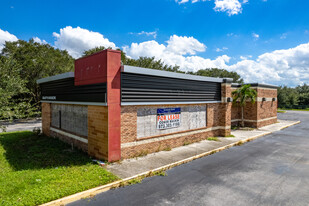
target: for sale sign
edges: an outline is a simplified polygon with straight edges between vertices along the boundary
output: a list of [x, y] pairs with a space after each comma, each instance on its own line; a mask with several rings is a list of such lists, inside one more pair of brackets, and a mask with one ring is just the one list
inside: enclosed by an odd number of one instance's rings
[[180, 107], [178, 108], [161, 108], [157, 109], [157, 129], [165, 129], [179, 127], [180, 125], [180, 119], [181, 109]]

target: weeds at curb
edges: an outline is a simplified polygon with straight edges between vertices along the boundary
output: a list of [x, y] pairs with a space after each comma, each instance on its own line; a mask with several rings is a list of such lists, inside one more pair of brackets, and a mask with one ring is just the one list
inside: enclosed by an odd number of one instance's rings
[[167, 176], [165, 171], [161, 170], [159, 171], [153, 172], [153, 175], [156, 176]]
[[183, 144], [183, 146], [186, 146], [192, 143], [185, 141]]
[[163, 149], [165, 151], [171, 151], [173, 149], [169, 146]]
[[208, 137], [207, 140], [212, 141], [221, 141], [216, 137]]
[[232, 138], [236, 136], [233, 135], [227, 135], [229, 136], [225, 136], [225, 138]]

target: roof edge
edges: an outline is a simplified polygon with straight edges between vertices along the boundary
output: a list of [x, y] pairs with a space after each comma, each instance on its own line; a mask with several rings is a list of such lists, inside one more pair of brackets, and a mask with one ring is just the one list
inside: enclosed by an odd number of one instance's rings
[[243, 84], [239, 83], [232, 83], [232, 87], [236, 87], [234, 88], [241, 87], [243, 85], [248, 85], [250, 84], [252, 88], [253, 87], [257, 87], [268, 88], [275, 89], [279, 88], [279, 86], [268, 84], [260, 83], [247, 83]]
[[126, 65], [123, 65], [122, 68], [122, 72], [139, 74], [157, 76], [173, 78], [184, 79], [200, 81], [214, 82], [223, 83], [224, 81], [224, 79], [231, 80], [228, 78], [222, 78], [210, 77], [194, 75], [180, 73], [165, 71], [152, 69], [139, 67]]
[[39, 84], [40, 84], [52, 81], [63, 79], [67, 78], [71, 78], [74, 77], [74, 72], [66, 72], [68, 73], [64, 73], [48, 77], [39, 79], [36, 81], [38, 85]]

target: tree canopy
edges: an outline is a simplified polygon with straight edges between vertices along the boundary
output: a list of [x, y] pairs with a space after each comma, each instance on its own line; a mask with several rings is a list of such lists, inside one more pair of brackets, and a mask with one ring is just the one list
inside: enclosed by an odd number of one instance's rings
[[[67, 51], [60, 50], [53, 47], [48, 44], [41, 44], [34, 42], [33, 39], [27, 41], [20, 40], [13, 42], [5, 42], [4, 47], [0, 55], [0, 66], [1, 76], [0, 76], [3, 86], [1, 85], [2, 92], [9, 91], [5, 102], [5, 98], [1, 98], [1, 105], [5, 108], [11, 108], [10, 114], [15, 118], [19, 118], [22, 111], [23, 111], [24, 115], [29, 114], [33, 110], [39, 110], [40, 90], [35, 80], [42, 78], [70, 71], [72, 71], [74, 67], [74, 59], [69, 55]], [[31, 103], [29, 104], [33, 106], [20, 108], [20, 113], [18, 108], [16, 107], [21, 106], [15, 102]], [[3, 110], [0, 113], [0, 119], [4, 119], [8, 117]], [[15, 108], [11, 107], [16, 104]], [[14, 91], [13, 88], [17, 88]], [[4, 104], [8, 106], [3, 106]]]
[[[21, 118], [34, 114], [40, 110], [40, 89], [35, 80], [42, 78], [74, 70], [74, 59], [69, 55], [67, 51], [57, 49], [47, 44], [36, 43], [32, 38], [28, 41], [20, 40], [13, 42], [6, 42], [0, 54], [0, 119]], [[296, 88], [280, 87], [278, 90], [278, 95], [279, 107], [290, 107], [304, 105], [309, 105], [309, 86], [305, 84]], [[124, 52], [119, 49], [121, 52], [121, 60], [123, 65], [128, 65], [181, 73], [185, 73], [176, 65], [167, 65], [162, 60], [158, 60], [153, 57], [140, 57], [136, 59], [129, 58]], [[232, 72], [224, 69], [212, 68], [206, 68], [193, 72], [186, 72], [189, 74], [213, 77], [224, 77], [233, 78], [233, 82], [243, 83], [243, 80], [237, 72]], [[103, 46], [84, 51], [83, 55], [86, 56], [107, 49]]]
[[225, 69], [211, 68], [207, 68], [209, 69], [203, 69], [199, 70], [196, 72], [190, 72], [193, 74], [203, 76], [213, 77], [228, 78], [232, 78], [234, 83], [242, 83], [244, 82], [240, 75], [237, 72], [229, 71]]
[[[127, 57], [125, 53], [121, 50], [121, 60], [123, 65], [127, 65], [141, 67], [154, 69], [168, 71], [181, 73], [185, 73], [186, 72], [180, 70], [178, 65], [173, 65], [175, 66], [165, 64], [162, 60], [156, 60], [155, 57], [139, 57], [138, 59], [134, 59]], [[198, 72], [187, 72], [187, 74], [197, 75], [204, 76], [225, 78], [232, 78], [234, 83], [243, 83], [243, 80], [240, 75], [236, 72], [231, 72], [227, 70], [223, 69], [213, 68], [205, 68], [207, 69], [203, 69], [196, 71]], [[96, 47], [92, 49], [85, 51], [84, 50], [83, 56], [87, 56], [103, 50], [107, 48], [102, 46], [100, 47]]]

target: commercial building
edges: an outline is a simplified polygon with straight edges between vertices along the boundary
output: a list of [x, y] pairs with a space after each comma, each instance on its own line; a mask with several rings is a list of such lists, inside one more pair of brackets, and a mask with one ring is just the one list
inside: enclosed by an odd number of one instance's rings
[[[41, 86], [42, 96], [42, 125], [43, 133], [49, 136], [56, 137], [86, 151], [89, 155], [99, 159], [105, 159], [109, 161], [117, 161], [121, 159], [139, 156], [146, 153], [151, 153], [172, 148], [199, 141], [212, 136], [225, 136], [230, 135], [232, 124], [237, 124], [240, 120], [240, 110], [236, 105], [232, 106], [231, 91], [241, 85], [233, 84], [230, 78], [218, 78], [206, 77], [121, 65], [121, 51], [109, 50], [104, 51], [82, 58], [75, 61], [75, 71], [41, 79], [36, 82]], [[258, 96], [255, 104], [247, 104], [244, 117], [247, 126], [258, 127], [277, 122], [277, 90], [275, 86], [262, 84], [251, 84], [257, 91]]]

